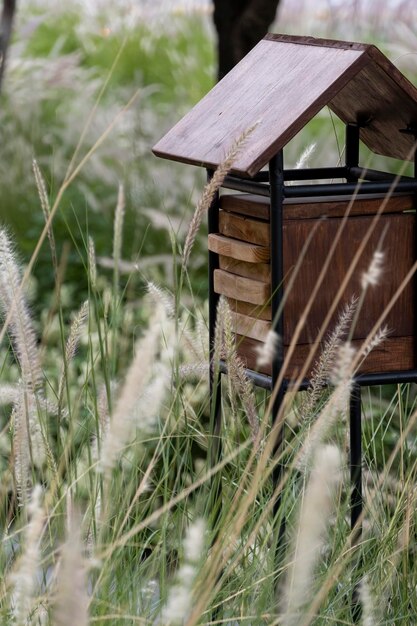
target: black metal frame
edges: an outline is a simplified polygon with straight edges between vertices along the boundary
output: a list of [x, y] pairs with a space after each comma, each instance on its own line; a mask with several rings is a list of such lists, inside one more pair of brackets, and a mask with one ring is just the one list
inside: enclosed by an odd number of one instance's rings
[[[293, 198], [352, 195], [358, 191], [358, 181], [360, 181], [360, 194], [388, 193], [395, 181], [395, 192], [414, 192], [417, 199], [417, 155], [415, 161], [414, 178], [404, 176], [396, 177], [392, 174], [359, 167], [359, 151], [360, 125], [349, 123], [346, 127], [346, 143], [345, 166], [337, 167], [291, 170], [284, 170], [282, 150], [270, 160], [269, 171], [261, 171], [250, 180], [232, 175], [226, 177], [222, 186], [229, 189], [270, 197], [272, 318], [275, 331], [283, 337], [283, 265], [282, 250], [283, 228], [283, 205], [285, 198]], [[360, 539], [363, 504], [362, 493], [362, 439], [361, 416], [361, 387], [366, 386], [417, 382], [417, 370], [358, 375], [354, 378], [350, 403], [350, 431], [351, 525], [354, 542]], [[268, 390], [274, 390], [282, 368], [282, 353], [278, 352], [273, 363], [271, 377], [252, 370], [245, 371], [256, 386]], [[217, 266], [217, 256], [209, 251], [209, 267], [210, 355], [213, 356], [215, 314], [218, 298], [213, 289], [213, 273]], [[285, 181], [318, 180], [344, 178], [348, 182], [342, 183], [286, 186]], [[218, 232], [218, 220], [219, 202], [217, 196], [209, 211], [209, 233]], [[285, 379], [276, 393], [273, 409], [273, 417], [277, 416], [285, 393], [292, 383]], [[217, 436], [220, 437], [220, 384], [216, 385], [214, 416]], [[283, 428], [275, 444], [275, 454], [282, 446]], [[283, 468], [278, 464], [273, 480], [278, 481]], [[220, 374], [228, 372], [225, 363], [220, 361], [219, 368]], [[310, 381], [304, 380], [298, 390], [306, 389]], [[417, 230], [416, 226], [416, 259], [417, 255]], [[417, 138], [417, 131], [411, 131]], [[211, 393], [215, 390], [212, 382]], [[278, 500], [275, 510], [280, 506]]]

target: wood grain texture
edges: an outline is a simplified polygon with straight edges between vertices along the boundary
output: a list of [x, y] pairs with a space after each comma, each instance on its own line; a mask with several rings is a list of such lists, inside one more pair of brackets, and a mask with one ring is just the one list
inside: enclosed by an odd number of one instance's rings
[[[370, 354], [358, 370], [358, 373], [380, 373], [388, 371], [397, 371], [414, 369], [417, 365], [414, 353], [414, 345], [415, 341], [413, 337], [397, 337], [387, 339], [382, 345], [376, 348]], [[249, 369], [271, 375], [271, 366], [265, 366], [258, 368], [256, 364], [257, 358], [257, 347], [263, 344], [253, 339], [241, 336], [236, 337], [238, 354]], [[289, 366], [286, 372], [286, 377], [294, 379], [298, 375], [305, 363], [312, 345], [303, 344], [296, 347]], [[353, 346], [358, 350], [362, 346], [362, 341], [354, 341]], [[318, 345], [315, 358], [321, 353]], [[307, 377], [311, 374], [311, 370], [307, 373]]]
[[263, 282], [270, 282], [271, 278], [271, 268], [269, 264], [263, 263], [248, 263], [236, 260], [230, 257], [219, 255], [219, 268], [237, 275], [262, 281]]
[[[316, 219], [320, 217], [342, 217], [345, 213], [350, 200], [349, 196], [306, 198], [301, 201], [297, 199], [284, 199], [283, 220], [300, 219]], [[386, 201], [384, 194], [372, 195], [362, 195], [358, 194], [354, 201], [348, 215], [365, 215], [377, 213], [383, 201], [385, 203], [383, 213], [394, 213], [406, 211], [413, 209], [413, 196], [405, 194], [395, 194]], [[243, 193], [241, 194], [230, 194], [222, 196], [220, 200], [220, 205], [223, 210], [240, 214], [245, 216], [269, 220], [269, 199], [265, 197]]]
[[210, 234], [208, 237], [208, 249], [215, 253], [250, 263], [264, 263], [269, 261], [270, 257], [270, 251], [269, 247], [264, 247], [240, 241], [217, 234]]
[[219, 211], [219, 230], [222, 235], [262, 246], [270, 246], [270, 226], [268, 222], [252, 219], [238, 214], [225, 211]]
[[230, 298], [242, 300], [249, 303], [259, 305], [264, 305], [270, 297], [271, 293], [270, 285], [266, 283], [261, 282], [231, 274], [222, 270], [214, 270], [214, 291], [219, 294], [222, 294]]
[[220, 200], [220, 208], [225, 211], [235, 212], [239, 214], [269, 221], [270, 206], [270, 202], [269, 198], [252, 194], [240, 193], [238, 194], [231, 194], [221, 195]]
[[[394, 214], [381, 216], [365, 249], [364, 253], [345, 290], [340, 306], [349, 301], [353, 295], [359, 295], [361, 291], [361, 275], [367, 269], [384, 231], [385, 235], [382, 247], [385, 254], [384, 266], [380, 286], [369, 287], [354, 333], [355, 340], [366, 336], [387, 305], [414, 262], [415, 248], [415, 216], [411, 214]], [[371, 222], [371, 217], [361, 216], [348, 219], [321, 287], [315, 299], [300, 338], [300, 343], [313, 343], [329, 309]], [[284, 311], [284, 344], [289, 344], [300, 316], [306, 305], [319, 276], [341, 223], [339, 218], [319, 221], [311, 243], [302, 262], [299, 273], [288, 296]], [[312, 227], [312, 220], [293, 220], [284, 222], [284, 270], [287, 285], [291, 270], [297, 262]], [[405, 289], [386, 320], [391, 336], [410, 336], [415, 333], [414, 312], [414, 289], [411, 281]], [[337, 323], [336, 313], [332, 319], [329, 330]]]
[[158, 156], [212, 168], [222, 162], [233, 143], [245, 131], [257, 123], [234, 162], [233, 171], [242, 174], [253, 175], [258, 171], [324, 107], [370, 59], [366, 53], [366, 48], [312, 46], [289, 39], [270, 38], [261, 40], [242, 61], [237, 65], [181, 120], [154, 147], [154, 153]]
[[405, 129], [408, 125], [417, 123], [417, 112], [416, 107], [417, 91], [382, 54], [374, 56], [375, 62], [365, 66], [329, 103], [329, 108], [344, 121], [354, 122], [361, 117], [371, 120], [360, 132], [360, 139], [375, 153], [400, 159], [412, 160], [414, 139], [412, 135], [401, 133], [399, 129]]
[[253, 176], [327, 104], [346, 123], [353, 123], [365, 118], [370, 120], [369, 125], [361, 130], [361, 138], [370, 149], [381, 154], [402, 159], [409, 158], [413, 140], [411, 136], [399, 133], [400, 129], [417, 122], [417, 90], [378, 49], [371, 45], [279, 35], [268, 35], [230, 72], [172, 129], [154, 147], [155, 155], [211, 168], [221, 163], [232, 144], [245, 130], [259, 122], [235, 161], [233, 171], [240, 174]]
[[258, 319], [262, 320], [271, 321], [272, 319], [271, 305], [256, 306], [252, 304], [242, 301], [231, 298], [227, 298], [228, 303], [232, 311]]
[[237, 313], [232, 312], [232, 328], [235, 333], [245, 337], [249, 337], [264, 342], [271, 328], [271, 322], [258, 319]]

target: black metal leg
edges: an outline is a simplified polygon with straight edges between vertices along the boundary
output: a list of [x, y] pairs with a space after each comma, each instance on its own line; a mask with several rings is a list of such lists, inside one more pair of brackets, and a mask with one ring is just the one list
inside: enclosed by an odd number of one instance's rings
[[[362, 455], [361, 402], [361, 386], [356, 383], [353, 387], [350, 400], [350, 467], [351, 489], [351, 518], [352, 544], [355, 545], [359, 542], [362, 531], [362, 522], [361, 517], [363, 508], [362, 487]], [[355, 584], [352, 594], [352, 616], [354, 623], [358, 623], [361, 616], [361, 607], [359, 599], [359, 593], [358, 584]], [[360, 569], [361, 561], [359, 556], [358, 566]]]
[[[283, 338], [283, 313], [282, 306], [284, 294], [283, 283], [284, 276], [283, 259], [283, 212], [284, 190], [284, 175], [283, 154], [281, 150], [270, 162], [269, 169], [270, 197], [271, 268], [271, 296], [272, 324], [273, 328], [280, 338], [281, 342]], [[278, 390], [276, 386], [282, 369], [283, 356], [281, 346], [273, 358], [272, 367], [272, 391], [275, 395], [272, 411], [272, 418], [275, 424], [280, 411], [285, 392], [283, 384]], [[279, 494], [274, 503], [274, 518], [280, 518], [276, 547], [276, 566], [277, 570], [283, 558], [283, 550], [285, 535], [285, 517], [282, 511], [279, 517], [283, 497]], [[284, 438], [284, 430], [283, 425], [278, 425], [278, 430], [273, 450], [274, 458], [278, 458], [281, 452]], [[280, 483], [284, 469], [281, 462], [275, 466], [272, 478], [274, 487]]]
[[[222, 451], [221, 446], [221, 382], [220, 363], [214, 363], [214, 344], [217, 307], [219, 297], [214, 290], [214, 272], [219, 266], [218, 254], [209, 251], [208, 265], [209, 273], [208, 279], [209, 285], [209, 343], [210, 365], [210, 386], [209, 390], [210, 414], [210, 441], [208, 455], [208, 460], [210, 468], [214, 467], [220, 460]], [[219, 474], [212, 478], [210, 488], [210, 505], [209, 512], [213, 512], [213, 526], [215, 527], [221, 512], [221, 478]], [[217, 233], [219, 229], [219, 193], [216, 193], [208, 212], [208, 233]], [[207, 170], [207, 180], [211, 179], [213, 175], [213, 170]]]
[[362, 495], [362, 451], [361, 428], [361, 388], [358, 384], [353, 386], [350, 401], [350, 467], [351, 485], [352, 489], [351, 494], [351, 526], [355, 543], [357, 542], [360, 537], [362, 529], [362, 523], [357, 521], [361, 515], [363, 506]]
[[[213, 368], [210, 375], [210, 436], [211, 438], [209, 450], [209, 464], [212, 469], [221, 460], [222, 452], [221, 427], [222, 426], [221, 413], [221, 375], [218, 371], [216, 378]], [[211, 480], [210, 485], [210, 501], [209, 512], [212, 516], [213, 529], [216, 527], [222, 511], [222, 493], [221, 474], [217, 473]]]

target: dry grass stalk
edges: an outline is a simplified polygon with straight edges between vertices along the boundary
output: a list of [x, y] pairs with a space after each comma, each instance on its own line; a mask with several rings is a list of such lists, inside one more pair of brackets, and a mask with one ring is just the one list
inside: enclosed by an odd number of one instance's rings
[[10, 329], [21, 370], [23, 380], [25, 385], [39, 391], [43, 383], [43, 379], [36, 336], [29, 310], [22, 289], [20, 270], [9, 238], [5, 230], [1, 228], [0, 233], [0, 306], [5, 316], [13, 312], [10, 318]]
[[372, 350], [373, 350], [386, 340], [389, 335], [389, 331], [388, 326], [384, 326], [379, 330], [369, 342], [365, 346], [362, 351], [363, 359], [365, 360]]
[[193, 600], [193, 588], [198, 572], [198, 565], [202, 558], [204, 547], [205, 523], [201, 518], [195, 521], [188, 529], [184, 541], [184, 562], [179, 569], [177, 575], [177, 581], [171, 588], [168, 595], [167, 603], [162, 612], [162, 623], [166, 625], [179, 625], [183, 624], [190, 612]]
[[313, 467], [304, 492], [297, 527], [293, 556], [289, 568], [285, 592], [285, 608], [281, 623], [284, 626], [295, 626], [300, 623], [300, 617], [306, 617], [308, 612], [307, 605], [311, 599], [314, 572], [322, 549], [324, 545], [327, 525], [332, 509], [334, 495], [340, 483], [342, 475], [341, 469], [342, 459], [339, 449], [335, 446], [319, 446], [315, 452]]
[[31, 466], [41, 467], [45, 460], [46, 455], [46, 451], [38, 417], [38, 406], [37, 401], [32, 389], [27, 389], [22, 382], [19, 386], [19, 392], [17, 400], [14, 405], [12, 418], [13, 424], [14, 471], [19, 505], [24, 506], [27, 501], [27, 491], [30, 484], [30, 470]]
[[86, 565], [83, 553], [83, 547], [81, 537], [81, 525], [79, 516], [73, 513], [68, 522], [67, 538], [62, 548], [57, 580], [57, 587], [53, 613], [55, 626], [88, 626], [89, 622], [88, 610], [89, 600], [87, 593]]
[[198, 363], [193, 363], [185, 364], [181, 365], [178, 370], [179, 376], [183, 379], [188, 379], [192, 378], [203, 379], [207, 381], [209, 380], [209, 376], [210, 370], [209, 366], [206, 361], [202, 361]]
[[151, 324], [141, 339], [137, 342], [134, 359], [126, 375], [106, 434], [102, 443], [99, 466], [100, 470], [105, 472], [108, 479], [119, 455], [128, 443], [134, 430], [134, 419], [137, 404], [153, 371], [153, 366], [159, 346], [161, 327], [161, 322], [164, 316], [164, 309], [160, 306], [156, 311]]
[[221, 186], [225, 178], [231, 169], [236, 158], [242, 149], [247, 139], [253, 132], [259, 123], [257, 122], [242, 133], [232, 145], [225, 158], [219, 165], [215, 171], [211, 179], [207, 184], [204, 189], [193, 216], [186, 236], [183, 253], [183, 261], [182, 265], [185, 270], [188, 263], [190, 255], [192, 249], [204, 215], [208, 210], [213, 200], [216, 193]]
[[51, 251], [54, 269], [58, 267], [57, 255], [55, 241], [52, 229], [52, 225], [49, 220], [51, 209], [49, 199], [45, 182], [37, 162], [34, 158], [32, 162], [32, 167], [34, 175], [41, 206], [46, 223], [49, 223], [47, 233]]
[[124, 189], [122, 184], [119, 185], [117, 204], [115, 212], [114, 225], [113, 252], [113, 258], [116, 270], [121, 259], [122, 239], [122, 235], [125, 213], [125, 198]]
[[362, 612], [361, 619], [362, 626], [376, 626], [375, 614], [374, 601], [372, 595], [367, 577], [364, 577], [361, 582], [359, 589], [359, 596], [362, 608]]
[[279, 335], [273, 330], [269, 330], [265, 342], [260, 346], [256, 347], [257, 355], [257, 359], [256, 363], [258, 367], [267, 366], [271, 364], [278, 350], [281, 349], [281, 339]]
[[314, 424], [309, 428], [299, 455], [297, 466], [301, 471], [306, 471], [315, 455], [316, 451], [323, 442], [337, 419], [345, 417], [350, 397], [352, 385], [352, 367], [355, 357], [355, 351], [350, 342], [346, 342], [339, 347], [335, 364], [331, 373], [330, 380], [335, 387], [327, 403], [323, 408]]
[[252, 382], [248, 378], [246, 374], [244, 365], [237, 353], [235, 335], [232, 329], [232, 317], [230, 307], [225, 299], [222, 308], [223, 336], [223, 352], [227, 368], [228, 393], [233, 415], [237, 416], [237, 398], [241, 402], [250, 426], [253, 441], [256, 442], [259, 434], [259, 422]]
[[64, 365], [61, 373], [58, 390], [58, 400], [60, 404], [62, 401], [67, 370], [69, 364], [73, 359], [75, 355], [84, 329], [88, 318], [89, 306], [89, 302], [85, 300], [71, 325], [69, 334], [65, 348]]
[[301, 169], [307, 165], [316, 148], [316, 142], [313, 142], [305, 148], [298, 160], [295, 166], [295, 169]]
[[380, 250], [377, 249], [374, 253], [370, 263], [367, 270], [362, 274], [361, 281], [361, 286], [364, 291], [370, 286], [374, 286], [378, 285], [383, 271], [384, 253]]
[[22, 626], [29, 623], [29, 616], [33, 608], [33, 597], [36, 589], [37, 579], [37, 573], [40, 566], [41, 556], [40, 544], [44, 520], [44, 511], [41, 504], [42, 496], [42, 489], [40, 485], [36, 485], [33, 490], [30, 501], [27, 508], [28, 510], [29, 522], [26, 528], [23, 551], [17, 563], [17, 567], [12, 576], [13, 589], [12, 600], [12, 613], [14, 618], [14, 622]]
[[89, 237], [88, 242], [88, 268], [90, 284], [92, 289], [95, 290], [97, 285], [97, 267], [95, 250], [95, 246], [92, 237]]
[[17, 400], [19, 392], [18, 386], [10, 384], [2, 384], [0, 387], [0, 406], [14, 404]]
[[167, 316], [172, 318], [175, 317], [175, 304], [173, 296], [165, 289], [162, 288], [150, 281], [146, 283], [148, 292], [152, 297], [155, 303], [160, 303], [164, 306], [165, 310]]
[[326, 340], [320, 356], [313, 369], [312, 374], [305, 398], [300, 408], [300, 419], [307, 422], [311, 421], [313, 417], [315, 407], [325, 384], [328, 382], [338, 348], [352, 321], [357, 306], [358, 300], [355, 296], [348, 302], [338, 317], [337, 323], [334, 329]]
[[213, 349], [213, 354], [211, 368], [216, 379], [219, 369], [219, 361], [224, 358], [224, 322], [225, 312], [228, 305], [224, 296], [220, 296], [216, 309], [216, 320], [214, 332]]

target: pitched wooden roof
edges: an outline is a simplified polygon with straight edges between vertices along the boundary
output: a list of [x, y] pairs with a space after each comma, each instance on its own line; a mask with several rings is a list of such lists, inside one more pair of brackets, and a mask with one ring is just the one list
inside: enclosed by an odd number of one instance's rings
[[368, 120], [368, 125], [361, 129], [361, 140], [376, 153], [401, 159], [410, 159], [414, 138], [399, 131], [410, 125], [417, 126], [417, 90], [374, 45], [269, 34], [154, 146], [153, 151], [157, 156], [207, 167], [215, 167], [223, 160], [232, 143], [247, 129], [258, 123], [235, 162], [233, 170], [237, 174], [253, 176], [283, 147], [326, 105], [346, 123]]

